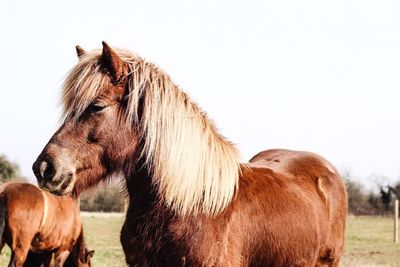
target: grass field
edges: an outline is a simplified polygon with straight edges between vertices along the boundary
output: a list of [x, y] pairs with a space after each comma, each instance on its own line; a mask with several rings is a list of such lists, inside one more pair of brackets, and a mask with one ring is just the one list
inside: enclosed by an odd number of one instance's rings
[[[384, 217], [349, 217], [347, 227], [345, 250], [344, 256], [342, 258], [341, 266], [353, 267], [400, 266], [400, 244], [393, 244], [393, 219]], [[119, 232], [124, 219], [123, 215], [119, 214], [84, 213], [82, 216], [85, 228], [86, 240], [89, 248], [96, 250], [93, 260], [93, 266], [100, 267], [119, 267], [124, 266], [124, 256], [119, 241]], [[9, 255], [9, 250], [5, 248], [1, 255], [0, 267], [7, 266]]]
[[347, 225], [345, 251], [341, 266], [358, 266], [362, 267], [375, 266], [400, 266], [400, 243], [394, 245], [393, 238], [393, 218], [383, 217], [349, 217]]

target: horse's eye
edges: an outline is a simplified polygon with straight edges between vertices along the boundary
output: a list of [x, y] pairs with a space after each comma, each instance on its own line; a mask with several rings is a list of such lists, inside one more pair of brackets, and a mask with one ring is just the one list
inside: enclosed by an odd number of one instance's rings
[[89, 111], [93, 113], [97, 113], [103, 110], [106, 106], [102, 104], [98, 103], [92, 103], [91, 105], [90, 103], [88, 110], [89, 108]]

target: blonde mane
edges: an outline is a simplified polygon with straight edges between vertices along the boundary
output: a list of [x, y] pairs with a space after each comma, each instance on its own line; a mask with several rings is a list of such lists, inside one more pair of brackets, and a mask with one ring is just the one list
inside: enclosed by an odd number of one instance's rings
[[[129, 67], [126, 121], [135, 128], [144, 145], [142, 153], [146, 163], [153, 174], [153, 182], [158, 188], [160, 196], [165, 200], [168, 205], [181, 215], [203, 213], [211, 215], [216, 215], [229, 205], [238, 187], [239, 171], [239, 154], [233, 145], [218, 133], [213, 124], [196, 104], [172, 82], [169, 76], [154, 65], [125, 50], [115, 50], [121, 58]], [[65, 118], [77, 118], [96, 97], [105, 83], [109, 81], [109, 77], [101, 71], [99, 60], [101, 55], [101, 51], [94, 51], [84, 55], [79, 62], [71, 71], [64, 84], [62, 98]], [[141, 104], [141, 117], [137, 114]]]

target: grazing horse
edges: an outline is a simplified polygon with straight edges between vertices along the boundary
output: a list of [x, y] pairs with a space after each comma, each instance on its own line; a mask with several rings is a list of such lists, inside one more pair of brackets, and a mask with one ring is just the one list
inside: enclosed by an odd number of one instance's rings
[[76, 200], [69, 197], [58, 197], [46, 192], [31, 184], [27, 183], [5, 183], [0, 186], [0, 252], [6, 243], [11, 249], [12, 253], [9, 266], [62, 266], [68, 257], [69, 266], [90, 266], [90, 258], [93, 253], [86, 250], [83, 236], [83, 232], [80, 217], [79, 208]]
[[41, 187], [58, 195], [77, 194], [113, 176], [124, 176], [129, 197], [129, 205], [121, 234], [121, 242], [128, 266], [337, 266], [342, 252], [347, 204], [344, 183], [337, 171], [325, 160], [315, 154], [282, 150], [270, 151], [257, 156], [249, 163], [241, 163], [236, 148], [219, 133], [203, 111], [183, 92], [174, 84], [166, 73], [153, 64], [125, 50], [112, 49], [104, 41], [102, 50], [87, 52], [77, 46], [79, 61], [66, 78], [62, 94], [64, 121], [60, 129], [54, 134], [33, 165], [33, 170]]

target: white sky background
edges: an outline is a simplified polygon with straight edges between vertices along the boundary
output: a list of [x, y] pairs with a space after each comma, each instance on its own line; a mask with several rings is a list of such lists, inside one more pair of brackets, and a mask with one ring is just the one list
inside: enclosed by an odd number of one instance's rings
[[374, 186], [371, 175], [386, 176], [389, 182], [400, 179], [400, 1], [337, 0], [333, 1], [139, 1], [3, 1], [0, 5], [0, 152], [20, 165], [23, 175], [34, 180], [30, 166], [59, 125], [60, 106], [58, 102], [61, 83], [69, 70], [77, 61], [74, 48], [77, 43], [87, 50], [101, 47], [101, 41], [105, 40], [112, 46], [127, 48], [152, 61], [171, 75], [172, 79], [196, 101], [210, 116], [224, 135], [237, 144], [245, 161], [259, 151], [271, 148], [284, 148], [313, 151], [324, 156], [341, 170], [346, 169], [368, 186]]

